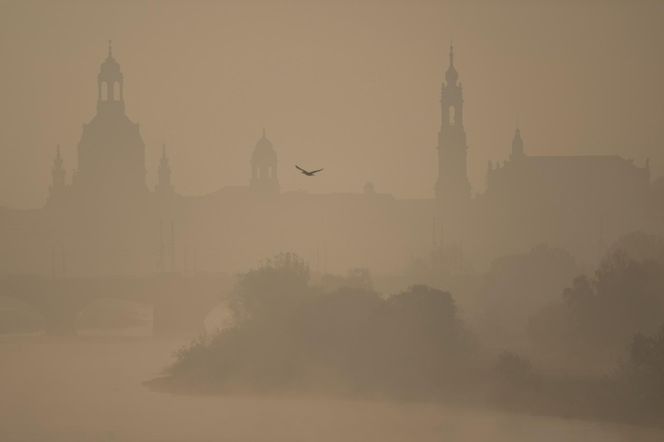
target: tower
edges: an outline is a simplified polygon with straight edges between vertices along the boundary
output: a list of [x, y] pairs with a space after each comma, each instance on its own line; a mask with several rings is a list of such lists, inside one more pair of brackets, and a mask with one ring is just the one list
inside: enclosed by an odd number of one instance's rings
[[111, 41], [109, 41], [107, 58], [102, 64], [97, 78], [98, 94], [97, 109], [98, 113], [105, 112], [111, 112], [124, 113], [123, 76], [118, 63], [113, 57]]
[[444, 221], [456, 216], [466, 208], [470, 198], [470, 186], [467, 175], [467, 152], [466, 135], [463, 123], [463, 93], [462, 86], [458, 79], [458, 74], [454, 65], [454, 50], [451, 44], [449, 55], [449, 66], [446, 72], [441, 94], [441, 125], [438, 137], [438, 179], [436, 185], [436, 195], [438, 206]]
[[121, 208], [128, 204], [141, 205], [147, 195], [145, 160], [145, 146], [139, 131], [139, 126], [126, 116], [123, 86], [123, 76], [119, 64], [113, 56], [112, 48], [109, 41], [107, 57], [102, 63], [97, 78], [97, 104], [96, 113], [89, 123], [84, 124], [82, 134], [78, 146], [78, 168], [71, 183], [77, 199], [84, 206], [98, 205]]
[[525, 157], [524, 144], [520, 132], [520, 128], [516, 128], [512, 143], [512, 150], [510, 156], [510, 160], [517, 160]]
[[66, 172], [64, 168], [62, 155], [61, 154], [60, 146], [59, 143], [56, 147], [56, 156], [55, 156], [52, 168], [52, 181], [49, 190], [48, 202], [52, 203], [61, 199], [66, 189]]
[[277, 174], [277, 155], [272, 143], [266, 136], [265, 129], [263, 129], [262, 136], [255, 146], [251, 159], [251, 178], [250, 185], [252, 189], [262, 192], [279, 193], [279, 186]]
[[155, 190], [157, 194], [165, 196], [173, 194], [173, 187], [171, 179], [171, 169], [168, 157], [167, 157], [165, 144], [162, 147], [162, 154], [158, 168], [158, 181]]

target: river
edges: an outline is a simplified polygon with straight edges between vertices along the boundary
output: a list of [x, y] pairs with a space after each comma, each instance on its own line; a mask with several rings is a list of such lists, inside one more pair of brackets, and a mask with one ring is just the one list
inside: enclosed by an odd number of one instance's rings
[[93, 336], [65, 339], [42, 336], [0, 336], [0, 442], [107, 442], [300, 441], [305, 442], [348, 441], [525, 442], [660, 442], [664, 440], [664, 431], [622, 425], [543, 417], [452, 409], [440, 405], [424, 404], [292, 398], [228, 397], [211, 396], [201, 397], [178, 396], [152, 392], [142, 386], [142, 381], [157, 376], [182, 342], [149, 338], [116, 338]]

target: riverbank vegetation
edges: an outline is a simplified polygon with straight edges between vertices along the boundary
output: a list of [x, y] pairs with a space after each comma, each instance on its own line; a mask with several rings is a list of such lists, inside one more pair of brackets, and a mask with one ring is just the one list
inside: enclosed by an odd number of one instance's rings
[[[369, 398], [439, 401], [485, 406], [530, 413], [653, 424], [664, 424], [664, 248], [661, 243], [638, 233], [615, 244], [592, 275], [574, 277], [565, 290], [530, 317], [523, 331], [539, 354], [562, 360], [581, 356], [589, 364], [600, 362], [605, 370], [581, 373], [554, 370], [520, 351], [487, 349], [484, 336], [471, 330], [449, 291], [418, 284], [387, 296], [374, 291], [369, 273], [357, 271], [313, 283], [307, 264], [295, 254], [283, 253], [240, 276], [231, 303], [234, 325], [216, 333], [203, 335], [178, 351], [174, 362], [167, 368], [165, 376], [149, 383], [152, 388], [187, 393], [233, 393], [242, 392], [347, 395]], [[517, 300], [506, 300], [501, 309], [519, 308]], [[567, 258], [554, 256], [568, 269]]]

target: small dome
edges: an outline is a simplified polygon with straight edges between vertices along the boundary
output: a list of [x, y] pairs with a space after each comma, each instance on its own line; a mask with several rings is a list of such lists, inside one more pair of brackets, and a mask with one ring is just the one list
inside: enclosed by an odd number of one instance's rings
[[114, 58], [112, 54], [112, 48], [111, 43], [109, 40], [108, 53], [107, 57], [101, 65], [100, 72], [103, 75], [121, 75], [120, 66], [118, 62]]
[[276, 162], [277, 158], [276, 152], [271, 142], [266, 136], [265, 131], [263, 131], [263, 135], [256, 144], [254, 150], [252, 154], [252, 162], [267, 162], [271, 163]]

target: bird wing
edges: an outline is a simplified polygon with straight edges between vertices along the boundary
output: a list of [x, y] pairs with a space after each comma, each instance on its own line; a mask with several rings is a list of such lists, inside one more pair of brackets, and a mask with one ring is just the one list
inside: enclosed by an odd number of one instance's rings
[[324, 170], [322, 167], [321, 169], [315, 170], [310, 173], [314, 174], [320, 172]]
[[295, 165], [296, 169], [297, 169], [304, 173], [309, 173], [306, 170], [297, 165]]

